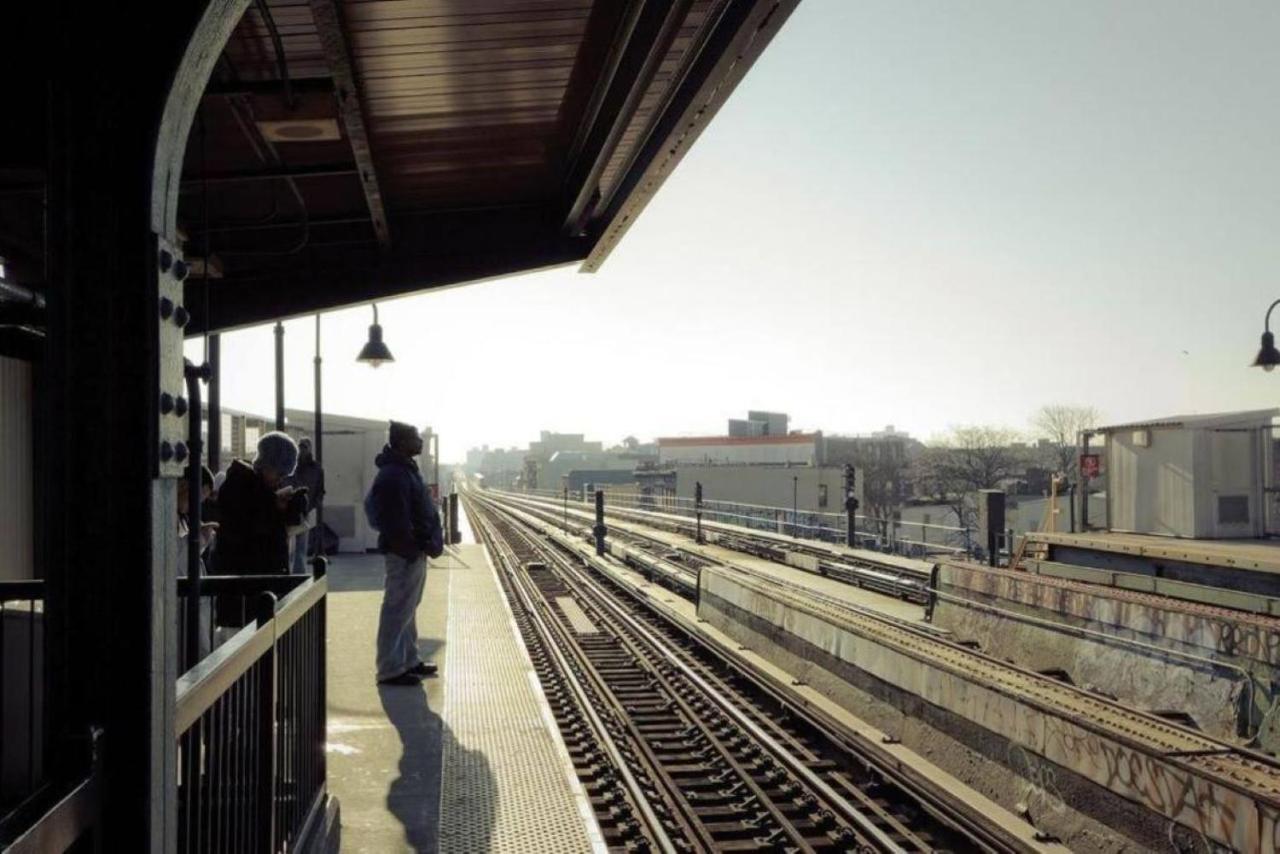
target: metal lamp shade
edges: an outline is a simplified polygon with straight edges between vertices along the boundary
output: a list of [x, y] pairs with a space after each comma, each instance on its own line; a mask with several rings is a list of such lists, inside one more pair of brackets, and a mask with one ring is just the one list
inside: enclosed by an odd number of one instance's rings
[[357, 358], [358, 362], [366, 363], [375, 368], [385, 362], [393, 362], [394, 358], [387, 346], [383, 343], [381, 326], [376, 323], [369, 327], [369, 339], [360, 352]]
[[1280, 362], [1280, 351], [1276, 348], [1273, 334], [1268, 331], [1263, 333], [1261, 340], [1261, 347], [1253, 364], [1254, 367], [1261, 367], [1267, 371], [1273, 371]]

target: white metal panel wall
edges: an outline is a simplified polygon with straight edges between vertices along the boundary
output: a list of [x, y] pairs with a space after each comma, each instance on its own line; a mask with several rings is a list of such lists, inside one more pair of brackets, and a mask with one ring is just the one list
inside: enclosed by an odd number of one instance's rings
[[0, 356], [0, 578], [8, 580], [34, 577], [34, 532], [32, 426], [34, 408], [31, 365], [25, 362]]
[[[1152, 430], [1152, 444], [1141, 456], [1154, 482], [1154, 507], [1147, 508], [1152, 514], [1147, 521], [1147, 532], [1184, 537], [1196, 537], [1196, 480], [1194, 476], [1194, 437], [1191, 431], [1176, 429]], [[1138, 499], [1140, 504], [1145, 503], [1140, 480]]]
[[1107, 437], [1106, 449], [1108, 488], [1109, 526], [1112, 530], [1127, 531], [1137, 531], [1138, 462], [1137, 450], [1126, 435], [1114, 434]]
[[[1207, 452], [1208, 466], [1208, 478], [1200, 491], [1207, 497], [1197, 536], [1208, 537], [1253, 537], [1261, 534], [1261, 506], [1260, 497], [1262, 469], [1258, 450], [1259, 430], [1229, 431], [1205, 430], [1202, 446]], [[1218, 500], [1223, 497], [1246, 497], [1249, 505], [1248, 521], [1235, 524], [1225, 524], [1219, 517]]]

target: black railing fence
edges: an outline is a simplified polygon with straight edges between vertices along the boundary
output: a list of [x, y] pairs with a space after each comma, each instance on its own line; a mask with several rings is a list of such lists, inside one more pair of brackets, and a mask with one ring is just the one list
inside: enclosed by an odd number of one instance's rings
[[44, 735], [42, 723], [44, 718], [44, 608], [44, 582], [40, 580], [0, 581], [0, 816], [4, 816], [38, 789], [44, 778]]
[[[321, 559], [312, 577], [286, 576], [201, 579], [202, 593], [245, 600], [252, 620], [179, 678], [176, 731], [178, 740], [178, 851], [183, 852], [282, 852], [295, 849], [319, 825], [325, 794], [325, 629], [327, 582]], [[282, 597], [269, 588], [292, 585]]]

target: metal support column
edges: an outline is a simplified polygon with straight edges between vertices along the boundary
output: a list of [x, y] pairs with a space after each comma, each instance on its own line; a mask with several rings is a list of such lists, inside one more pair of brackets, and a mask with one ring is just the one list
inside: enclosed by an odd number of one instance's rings
[[979, 506], [985, 538], [988, 565], [993, 567], [997, 566], [997, 560], [1001, 541], [1005, 536], [1005, 491], [995, 489], [985, 489], [979, 491]]
[[607, 531], [604, 520], [604, 493], [602, 489], [595, 492], [595, 511], [596, 519], [593, 531], [595, 542], [596, 552], [599, 557], [605, 555], [605, 538]]
[[282, 432], [285, 427], [284, 380], [284, 328], [282, 322], [277, 322], [274, 329], [275, 341], [275, 429]]
[[187, 575], [189, 584], [185, 608], [185, 645], [188, 668], [200, 660], [200, 631], [201, 547], [202, 473], [201, 469], [202, 449], [201, 426], [202, 408], [200, 382], [209, 379], [211, 373], [208, 363], [197, 367], [188, 361], [183, 365], [188, 401], [187, 477], [188, 491], [186, 554]]
[[211, 470], [216, 473], [222, 468], [220, 454], [222, 443], [221, 422], [220, 385], [220, 335], [215, 333], [209, 336], [208, 345], [208, 366], [209, 370], [207, 412], [207, 443], [204, 458]]
[[450, 543], [456, 544], [461, 542], [459, 515], [459, 508], [458, 493], [452, 492], [448, 495], [449, 517], [450, 522], [449, 529]]
[[[314, 393], [314, 422], [312, 442], [313, 454], [317, 466], [323, 467], [323, 434], [322, 389], [321, 326], [321, 317], [318, 312], [315, 317]], [[323, 494], [312, 497], [315, 508], [316, 554], [324, 554], [323, 521]]]

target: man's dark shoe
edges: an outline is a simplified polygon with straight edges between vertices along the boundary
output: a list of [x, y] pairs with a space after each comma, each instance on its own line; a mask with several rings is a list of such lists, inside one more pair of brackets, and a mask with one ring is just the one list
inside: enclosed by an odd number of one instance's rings
[[420, 662], [408, 671], [408, 673], [421, 677], [435, 676], [438, 672], [438, 666], [434, 664], [425, 662]]
[[412, 686], [420, 684], [421, 678], [412, 670], [397, 676], [378, 680], [380, 685], [404, 686]]

